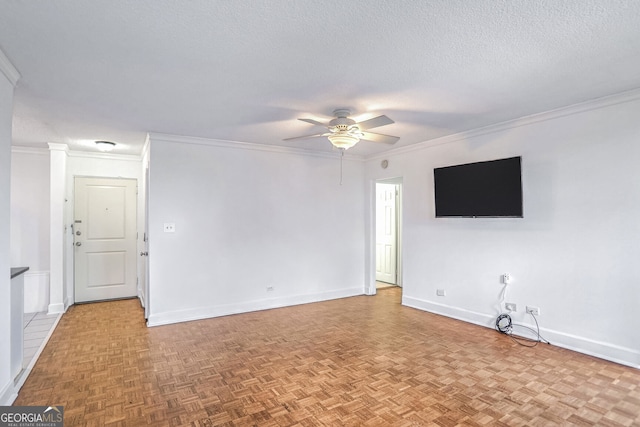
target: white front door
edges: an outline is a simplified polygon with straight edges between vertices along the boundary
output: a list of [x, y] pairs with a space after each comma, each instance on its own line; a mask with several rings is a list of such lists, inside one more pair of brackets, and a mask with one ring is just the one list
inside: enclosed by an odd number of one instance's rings
[[396, 284], [397, 252], [397, 233], [396, 214], [397, 186], [393, 184], [376, 183], [376, 190], [376, 280], [392, 284]]
[[136, 205], [136, 180], [130, 179], [100, 178], [85, 178], [75, 177], [74, 228], [74, 246], [75, 302], [82, 302], [131, 297], [137, 296]]

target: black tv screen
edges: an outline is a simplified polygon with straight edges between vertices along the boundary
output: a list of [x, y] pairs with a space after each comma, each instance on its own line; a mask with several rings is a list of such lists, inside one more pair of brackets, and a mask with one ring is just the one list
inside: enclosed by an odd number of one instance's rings
[[523, 205], [521, 171], [521, 156], [503, 159], [444, 167], [434, 169], [435, 208], [437, 217], [523, 217]]

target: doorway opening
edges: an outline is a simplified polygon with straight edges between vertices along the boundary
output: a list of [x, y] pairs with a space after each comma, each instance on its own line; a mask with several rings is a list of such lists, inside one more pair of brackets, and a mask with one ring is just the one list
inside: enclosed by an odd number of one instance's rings
[[376, 289], [383, 289], [391, 287], [402, 287], [402, 253], [401, 248], [402, 234], [401, 218], [402, 178], [394, 178], [376, 181], [375, 191], [375, 271]]
[[74, 297], [75, 303], [127, 298], [137, 297], [137, 228], [136, 224], [137, 210], [137, 183], [136, 179], [114, 178], [74, 177], [74, 211], [73, 234], [74, 268]]

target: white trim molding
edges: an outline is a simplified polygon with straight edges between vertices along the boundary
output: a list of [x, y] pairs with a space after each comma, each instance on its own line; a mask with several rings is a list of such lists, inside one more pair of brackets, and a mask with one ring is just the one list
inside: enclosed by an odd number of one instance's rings
[[63, 151], [66, 153], [70, 152], [67, 144], [59, 143], [48, 143], [49, 150], [52, 151]]
[[15, 400], [17, 398], [19, 389], [15, 387], [13, 379], [6, 384], [5, 388], [0, 391], [0, 406], [10, 406]]
[[578, 114], [584, 112], [621, 104], [640, 100], [640, 89], [632, 90], [595, 99], [568, 106], [526, 116], [462, 132], [452, 134], [428, 140], [418, 143], [402, 147], [395, 148], [366, 157], [366, 161], [373, 160], [381, 160], [393, 155], [398, 155], [428, 149], [432, 147], [456, 142], [480, 136], [494, 133], [568, 116]]
[[0, 48], [0, 70], [4, 74], [11, 84], [15, 87], [17, 83], [21, 76], [19, 72], [9, 59], [4, 52]]
[[[286, 154], [327, 158], [335, 158], [340, 155], [337, 151], [320, 152], [313, 150], [276, 145], [272, 145], [244, 142], [183, 136], [157, 133], [150, 133], [149, 138], [151, 145], [156, 141], [162, 141], [176, 143], [202, 145], [221, 148], [240, 149], [247, 150], [262, 151]], [[364, 157], [345, 153], [344, 160], [364, 161]]]
[[297, 305], [337, 299], [360, 295], [363, 295], [363, 289], [361, 288], [349, 288], [327, 292], [298, 295], [288, 297], [256, 300], [242, 303], [211, 306], [153, 314], [149, 315], [148, 326], [150, 327], [190, 321], [223, 316]]
[[[553, 345], [627, 366], [640, 369], [640, 351], [584, 337], [568, 334], [548, 328], [540, 328], [540, 334]], [[447, 305], [439, 304], [424, 300], [403, 295], [402, 304], [409, 307], [489, 328], [494, 329], [496, 316], [483, 313], [478, 313]], [[532, 325], [523, 325], [530, 327]]]
[[12, 145], [11, 152], [17, 154], [23, 154], [36, 155], [49, 156], [49, 149], [44, 147], [19, 146]]

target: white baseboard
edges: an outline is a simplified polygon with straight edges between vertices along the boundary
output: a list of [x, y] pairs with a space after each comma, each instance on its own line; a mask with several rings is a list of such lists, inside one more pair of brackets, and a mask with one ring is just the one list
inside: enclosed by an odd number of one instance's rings
[[0, 406], [10, 406], [14, 402], [18, 395], [18, 389], [15, 388], [13, 380], [10, 380], [0, 392]]
[[243, 313], [283, 307], [311, 303], [354, 296], [363, 295], [363, 288], [359, 287], [320, 293], [290, 296], [279, 298], [265, 299], [235, 304], [231, 304], [211, 306], [169, 312], [150, 314], [147, 323], [149, 327], [203, 319]]
[[57, 314], [64, 313], [65, 311], [65, 304], [63, 303], [58, 303], [54, 304], [49, 304], [47, 312], [49, 313], [47, 314]]
[[402, 305], [437, 314], [485, 327], [494, 328], [496, 316], [483, 313], [475, 312], [448, 305], [434, 303], [429, 301], [414, 298], [403, 295], [402, 300]]
[[606, 360], [638, 369], [640, 369], [640, 352], [636, 350], [612, 344], [574, 335], [552, 330], [545, 328], [540, 328], [541, 335], [553, 345]]
[[[627, 366], [640, 369], [640, 351], [612, 344], [570, 334], [547, 328], [540, 328], [540, 334], [553, 345]], [[483, 313], [474, 312], [451, 306], [440, 304], [403, 295], [402, 304], [406, 306], [452, 318], [474, 324], [494, 329], [496, 316]], [[530, 327], [532, 325], [524, 325]]]

